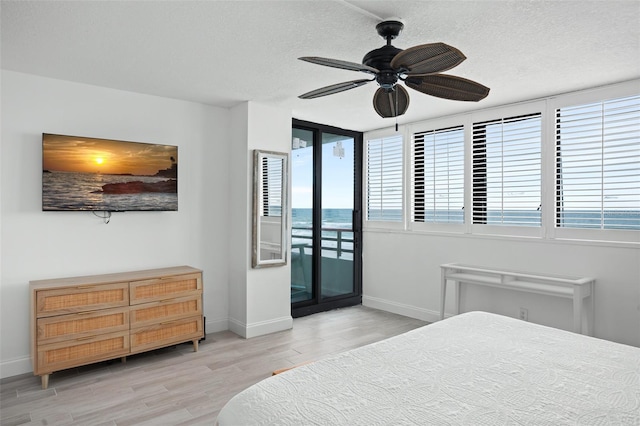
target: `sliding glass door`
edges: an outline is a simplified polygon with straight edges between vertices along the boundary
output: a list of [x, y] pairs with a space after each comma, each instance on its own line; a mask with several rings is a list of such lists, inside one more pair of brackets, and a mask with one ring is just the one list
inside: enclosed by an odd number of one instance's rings
[[361, 214], [361, 171], [362, 133], [294, 120], [291, 157], [292, 209], [291, 303], [293, 316], [300, 316], [333, 308], [361, 304]]
[[314, 168], [314, 132], [310, 130], [293, 128], [291, 163], [291, 196], [292, 212], [291, 219], [292, 225], [291, 234], [292, 238], [291, 245], [291, 302], [294, 305], [314, 299], [313, 276], [313, 264], [312, 260], [314, 233], [313, 194]]

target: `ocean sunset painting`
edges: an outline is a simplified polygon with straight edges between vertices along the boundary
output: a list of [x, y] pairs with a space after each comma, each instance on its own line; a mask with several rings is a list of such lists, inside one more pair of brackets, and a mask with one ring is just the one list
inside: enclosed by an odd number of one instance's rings
[[178, 207], [178, 146], [50, 134], [44, 133], [42, 139], [42, 204], [45, 211], [177, 211]]

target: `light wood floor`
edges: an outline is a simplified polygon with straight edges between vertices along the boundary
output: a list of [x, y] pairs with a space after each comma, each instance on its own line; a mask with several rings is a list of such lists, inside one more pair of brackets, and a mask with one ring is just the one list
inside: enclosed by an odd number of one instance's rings
[[230, 332], [211, 333], [201, 342], [199, 352], [194, 353], [190, 343], [129, 357], [124, 364], [117, 360], [54, 373], [50, 378], [49, 388], [42, 391], [40, 378], [30, 374], [4, 379], [0, 383], [0, 422], [1, 426], [20, 425], [212, 425], [219, 411], [228, 400], [240, 391], [269, 376], [273, 370], [315, 360], [392, 336], [425, 325], [422, 321], [368, 308], [357, 306], [294, 319], [294, 329], [246, 340]]

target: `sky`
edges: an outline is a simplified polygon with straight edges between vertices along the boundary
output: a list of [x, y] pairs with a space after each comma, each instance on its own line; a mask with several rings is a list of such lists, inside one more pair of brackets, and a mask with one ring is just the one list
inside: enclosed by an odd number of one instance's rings
[[43, 134], [43, 170], [55, 171], [112, 174], [153, 175], [160, 170], [170, 168], [172, 164], [171, 157], [177, 162], [178, 156], [178, 147], [174, 146], [153, 144], [59, 135]]
[[[354, 141], [350, 137], [342, 141], [344, 152], [344, 157], [334, 156], [334, 148], [338, 142], [324, 143], [322, 147], [323, 180], [322, 185], [322, 208], [345, 209], [353, 209], [354, 185]], [[312, 208], [313, 164], [312, 146], [292, 150], [292, 208]]]

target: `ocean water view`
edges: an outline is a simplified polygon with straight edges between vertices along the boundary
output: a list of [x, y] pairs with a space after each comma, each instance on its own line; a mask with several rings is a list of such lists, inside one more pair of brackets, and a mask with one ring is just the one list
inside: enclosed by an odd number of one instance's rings
[[119, 184], [134, 181], [139, 181], [151, 184], [168, 180], [166, 177], [150, 176], [115, 175], [91, 173], [69, 172], [44, 172], [42, 176], [43, 210], [55, 211], [60, 210], [76, 210], [81, 211], [85, 210], [108, 211], [143, 210], [178, 210], [178, 198], [177, 193], [170, 193], [150, 192], [123, 194], [108, 194], [101, 191], [104, 184]]
[[[640, 230], [640, 210], [606, 210], [602, 213], [594, 210], [567, 210], [559, 215], [558, 219], [561, 227], [582, 228], [588, 228], [623, 229]], [[537, 210], [515, 210], [502, 212], [496, 211], [488, 211], [486, 221], [490, 225], [513, 224], [524, 226], [541, 226], [541, 212]], [[322, 228], [329, 228], [352, 229], [352, 209], [324, 209], [322, 213]], [[431, 222], [464, 223], [464, 214], [462, 210], [425, 210], [423, 214], [424, 220], [416, 220], [416, 222]], [[312, 222], [312, 209], [293, 208], [292, 213], [292, 228], [311, 228]], [[374, 210], [369, 213], [369, 220], [401, 221], [403, 216], [401, 210]]]
[[[322, 253], [323, 257], [327, 257], [347, 259], [353, 259], [353, 253], [352, 210], [350, 209], [323, 209], [322, 214]], [[307, 254], [311, 254], [312, 238], [312, 227], [313, 221], [311, 208], [292, 208], [292, 246], [295, 248], [304, 246]]]
[[[567, 228], [606, 229], [617, 229], [640, 230], [640, 209], [618, 210], [606, 210], [602, 212], [594, 210], [575, 210], [565, 209], [558, 217], [559, 226]], [[541, 226], [541, 212], [537, 210], [508, 210], [504, 211], [488, 210], [486, 214], [486, 225], [505, 225], [526, 226], [530, 227]], [[421, 214], [422, 218], [414, 222], [436, 223], [440, 222], [464, 224], [464, 212], [460, 209], [456, 210], [426, 210]], [[369, 214], [369, 220], [376, 221], [402, 221], [403, 215], [402, 210], [392, 210], [372, 210]]]
[[[331, 208], [322, 210], [322, 228], [329, 228], [352, 229], [352, 209], [341, 209]], [[310, 228], [312, 225], [312, 208], [292, 208], [292, 226], [295, 228]]]

